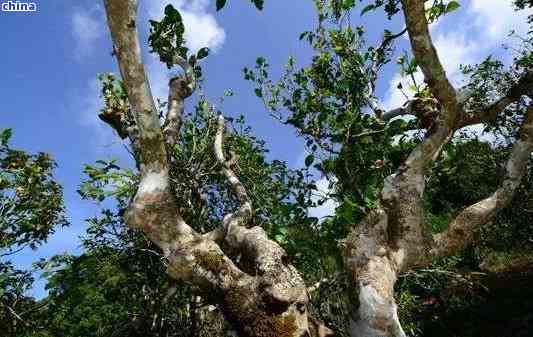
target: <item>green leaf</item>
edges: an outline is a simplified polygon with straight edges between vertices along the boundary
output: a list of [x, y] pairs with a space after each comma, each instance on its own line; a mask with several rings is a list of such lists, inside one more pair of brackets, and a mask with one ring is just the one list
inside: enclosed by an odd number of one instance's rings
[[12, 136], [12, 129], [4, 129], [6, 130], [2, 130], [2, 131], [0, 134], [1, 145], [3, 146], [7, 145], [7, 144]]
[[360, 16], [361, 14], [361, 16], [370, 11], [375, 9], [377, 7], [373, 4], [370, 4], [363, 8], [363, 11], [362, 9]]
[[179, 13], [173, 6], [169, 4], [165, 8], [165, 12], [164, 10], [165, 15], [173, 19], [174, 19], [178, 18], [180, 14]]
[[257, 9], [261, 10], [263, 9], [264, 1], [265, 0], [252, 0], [252, 1], [256, 7]]
[[308, 155], [305, 159], [305, 166], [308, 167], [312, 165], [315, 159], [314, 155], [312, 154]]
[[262, 98], [263, 96], [262, 92], [260, 88], [256, 88], [254, 91], [257, 97]]
[[343, 9], [348, 10], [353, 7], [355, 6], [355, 0], [344, 0], [343, 5]]
[[373, 143], [373, 141], [372, 137], [368, 136], [364, 137], [362, 137], [360, 141], [360, 143], [365, 144], [369, 144]]
[[458, 1], [450, 1], [447, 5], [446, 9], [446, 13], [449, 13], [456, 10], [460, 8], [461, 5], [460, 4]]
[[208, 56], [210, 51], [210, 49], [206, 47], [202, 48], [197, 52], [197, 59], [199, 60], [204, 58]]
[[191, 67], [194, 67], [196, 64], [198, 59], [196, 55], [191, 55], [189, 58], [188, 62]]
[[258, 66], [264, 66], [266, 63], [266, 59], [263, 57], [258, 57], [256, 60], [257, 67]]
[[210, 110], [209, 103], [208, 101], [204, 100], [202, 100], [199, 104], [199, 108], [204, 112], [208, 112]]
[[226, 0], [217, 0], [216, 3], [216, 10], [218, 11], [222, 9], [225, 5], [226, 4]]

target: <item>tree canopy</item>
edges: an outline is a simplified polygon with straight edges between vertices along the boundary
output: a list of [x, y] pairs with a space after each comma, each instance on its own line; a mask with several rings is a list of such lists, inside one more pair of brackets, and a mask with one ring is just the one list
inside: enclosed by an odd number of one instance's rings
[[[102, 106], [98, 116], [126, 143], [137, 167], [126, 167], [114, 160], [86, 164], [78, 191], [82, 198], [100, 204], [101, 213], [87, 220], [82, 255], [63, 254], [35, 264], [46, 276], [48, 296], [40, 301], [25, 296], [33, 281], [31, 272], [18, 270], [9, 262], [0, 262], [0, 324], [10, 336], [167, 336], [323, 337], [328, 336], [401, 337], [406, 336], [528, 336], [533, 325], [530, 282], [533, 278], [533, 110], [531, 103], [533, 84], [531, 31], [521, 42], [510, 64], [489, 56], [481, 63], [461, 66], [466, 85], [455, 89], [444, 71], [428, 27], [460, 7], [459, 2], [436, 0], [314, 1], [317, 14], [316, 28], [299, 36], [313, 51], [312, 61], [302, 66], [291, 56], [280, 78], [272, 78], [268, 55], [243, 68], [243, 76], [272, 119], [295, 130], [304, 141], [307, 152], [303, 167], [293, 168], [286, 163], [269, 157], [265, 141], [256, 137], [243, 115], [232, 119], [204, 94], [202, 60], [213, 56], [207, 47], [194, 53], [185, 47], [185, 27], [180, 11], [168, 4], [160, 21], [151, 21], [147, 46], [169, 68], [178, 71], [168, 82], [168, 101], [154, 101], [140, 51], [136, 0], [108, 0], [103, 1], [121, 75], [100, 74]], [[66, 225], [61, 187], [53, 178], [54, 161], [45, 153], [33, 155], [9, 148], [10, 129], [0, 133], [0, 252], [4, 261], [24, 247], [37, 248], [57, 227]], [[386, 112], [375, 90], [384, 66], [394, 61], [411, 83], [409, 87], [397, 86], [406, 96], [407, 103]], [[355, 26], [345, 19], [351, 13], [367, 15], [372, 11], [390, 20], [403, 16], [406, 28], [396, 32], [385, 29], [376, 45], [366, 39], [365, 27]], [[403, 35], [409, 38], [412, 52], [398, 56], [394, 46]], [[327, 203], [335, 206], [327, 217], [314, 217], [312, 210]], [[516, 10], [532, 7], [532, 2], [515, 0]], [[480, 124], [488, 138], [471, 129]], [[191, 109], [186, 109], [186, 100], [197, 96]], [[216, 1], [217, 11], [232, 3]], [[269, 3], [251, 1], [260, 10]]]

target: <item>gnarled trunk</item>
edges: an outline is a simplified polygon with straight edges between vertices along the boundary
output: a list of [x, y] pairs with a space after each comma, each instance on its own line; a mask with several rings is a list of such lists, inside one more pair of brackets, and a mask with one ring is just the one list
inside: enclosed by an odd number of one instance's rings
[[359, 280], [356, 285], [359, 301], [358, 308], [351, 320], [350, 325], [350, 335], [354, 337], [404, 337], [406, 336], [399, 322], [393, 289], [396, 280], [396, 276], [390, 262], [387, 257], [383, 257], [373, 256], [368, 263], [360, 272]]
[[[178, 146], [179, 130], [184, 109], [184, 100], [191, 95], [195, 88], [194, 72], [188, 62], [179, 55], [175, 54], [171, 64], [181, 66], [183, 73], [169, 82], [169, 102], [165, 122], [161, 125], [143, 64], [136, 23], [138, 0], [104, 0], [106, 13], [122, 77], [128, 96], [128, 111], [108, 109], [106, 115], [120, 118], [104, 118], [124, 124], [124, 113], [131, 113], [134, 118], [133, 125], [110, 125], [116, 129], [126, 132], [132, 143], [140, 174], [140, 182], [136, 193], [125, 214], [125, 221], [130, 227], [142, 230], [164, 253], [168, 266], [169, 277], [188, 282], [200, 295], [219, 307], [241, 337], [301, 337], [310, 336], [307, 308], [308, 300], [305, 284], [294, 267], [289, 264], [284, 249], [269, 238], [261, 227], [249, 228], [253, 212], [251, 201], [244, 186], [233, 171], [231, 161], [225, 158], [223, 146], [225, 128], [223, 116], [219, 117], [214, 149], [217, 161], [240, 205], [236, 211], [225, 216], [220, 227], [209, 233], [203, 234], [190, 227], [182, 216], [169, 174], [172, 162], [166, 149]], [[234, 259], [224, 251], [225, 247], [240, 254], [241, 260]]]
[[373, 212], [356, 228], [350, 234], [344, 244], [344, 251], [345, 265], [350, 273], [353, 289], [357, 294], [358, 302], [352, 313], [350, 325], [350, 336], [355, 337], [404, 337], [405, 335], [398, 319], [397, 308], [394, 298], [394, 285], [396, 281], [398, 269], [403, 257], [389, 247], [387, 229], [388, 216], [383, 210], [379, 209]]

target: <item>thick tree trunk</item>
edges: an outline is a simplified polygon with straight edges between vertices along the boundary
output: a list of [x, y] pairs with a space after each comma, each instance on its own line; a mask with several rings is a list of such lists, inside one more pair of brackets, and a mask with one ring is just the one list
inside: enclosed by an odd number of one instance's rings
[[356, 228], [350, 234], [344, 244], [345, 264], [351, 275], [353, 289], [357, 293], [358, 303], [352, 314], [349, 334], [353, 337], [404, 337], [405, 335], [400, 324], [397, 313], [397, 308], [394, 298], [394, 285], [396, 281], [399, 266], [403, 260], [403, 256], [389, 247], [387, 229], [388, 216], [383, 210], [378, 209], [373, 212]]
[[366, 266], [361, 270], [357, 287], [359, 306], [355, 314], [351, 319], [350, 330], [350, 336], [355, 337], [404, 337], [406, 336], [399, 322], [393, 289], [396, 278], [395, 273], [388, 258], [375, 256], [370, 258]]
[[[253, 212], [251, 201], [244, 186], [231, 168], [231, 163], [224, 157], [223, 144], [225, 128], [223, 116], [219, 118], [214, 150], [219, 165], [240, 204], [236, 211], [224, 217], [221, 227], [211, 233], [203, 234], [194, 230], [182, 217], [169, 175], [172, 163], [166, 148], [177, 146], [185, 99], [191, 95], [196, 85], [188, 62], [176, 54], [174, 63], [184, 69], [184, 74], [170, 81], [168, 113], [164, 124], [160, 125], [159, 112], [155, 106], [142, 59], [136, 23], [138, 0], [104, 0], [106, 13], [121, 73], [135, 125], [128, 128], [129, 137], [133, 144], [140, 171], [140, 182], [136, 193], [125, 214], [125, 221], [130, 227], [142, 230], [164, 253], [170, 277], [188, 282], [202, 296], [217, 306], [242, 337], [305, 337], [310, 335], [307, 308], [308, 300], [306, 286], [295, 268], [289, 264], [285, 251], [275, 242], [270, 240], [263, 229], [259, 227], [249, 228]], [[221, 247], [240, 253], [239, 261], [232, 260]]]

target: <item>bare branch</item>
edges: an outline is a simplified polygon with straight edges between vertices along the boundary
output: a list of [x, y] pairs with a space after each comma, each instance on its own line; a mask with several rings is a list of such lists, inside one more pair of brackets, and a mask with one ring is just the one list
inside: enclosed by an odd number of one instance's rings
[[443, 256], [452, 254], [465, 247], [473, 240], [475, 230], [480, 227], [491, 221], [497, 213], [499, 211], [508, 205], [513, 198], [523, 178], [527, 171], [527, 166], [533, 151], [533, 106], [530, 106], [520, 132], [520, 138], [514, 145], [507, 163], [505, 176], [501, 185], [491, 196], [472, 205], [463, 210], [459, 214], [450, 224], [447, 230], [441, 233], [434, 235], [434, 247], [431, 253], [435, 256]]
[[183, 71], [183, 75], [177, 76], [171, 79], [169, 83], [168, 110], [163, 128], [163, 132], [167, 142], [171, 147], [177, 144], [179, 136], [179, 131], [181, 127], [182, 117], [184, 113], [184, 102], [186, 98], [190, 97], [195, 90], [197, 85], [193, 69], [187, 61], [179, 55], [175, 55], [173, 59], [173, 63], [181, 67]]
[[414, 114], [411, 110], [408, 104], [405, 104], [404, 106], [390, 110], [384, 113], [383, 114], [380, 118], [382, 120], [386, 122], [388, 122], [394, 118], [401, 116], [410, 115], [414, 115]]
[[456, 92], [447, 77], [444, 69], [440, 61], [430, 35], [424, 5], [425, 1], [421, 0], [402, 0], [403, 10], [413, 52], [414, 56], [422, 71], [426, 81], [433, 95], [443, 106], [446, 113], [443, 120], [450, 126], [455, 125], [459, 109]]
[[193, 67], [187, 62], [187, 60], [182, 57], [178, 55], [174, 55], [173, 59], [173, 63], [181, 67], [184, 73], [185, 78], [188, 83], [189, 88], [192, 93], [195, 90], [196, 86], [196, 79], [195, 79]]
[[[533, 71], [528, 71], [514, 84], [510, 87], [505, 96], [501, 97], [484, 109], [480, 111], [465, 112], [461, 120], [459, 127], [464, 127], [470, 125], [495, 121], [499, 114], [503, 112], [509, 105], [519, 100], [523, 96], [528, 96], [533, 94]], [[463, 104], [466, 102], [459, 102]]]
[[325, 324], [314, 317], [310, 315], [308, 317], [309, 321], [310, 333], [311, 337], [325, 337], [334, 336], [336, 335], [334, 331], [328, 328]]
[[[252, 204], [244, 186], [231, 168], [234, 159], [226, 160], [223, 149], [225, 122], [223, 116], [219, 116], [217, 132], [214, 145], [215, 154], [230, 185], [241, 205], [237, 212], [226, 215], [223, 221], [224, 238], [226, 243], [254, 262], [256, 272], [269, 282], [273, 282], [267, 291], [271, 297], [283, 303], [289, 303], [294, 300], [307, 298], [305, 288], [296, 289], [290, 284], [303, 282], [294, 267], [287, 264], [286, 253], [282, 247], [274, 241], [270, 240], [264, 229], [258, 226], [251, 228], [245, 228], [252, 216]], [[220, 238], [220, 230], [207, 235]]]
[[26, 326], [29, 324], [18, 314], [14, 311], [14, 309], [9, 306], [5, 304], [2, 305], [16, 318], [16, 319], [20, 321]]
[[402, 107], [391, 110], [383, 114], [380, 118], [384, 121], [387, 122], [396, 117], [406, 115], [411, 115], [417, 117], [418, 120], [421, 127], [429, 130], [436, 122], [441, 110], [439, 102], [433, 98], [428, 98], [418, 97], [412, 99], [405, 103]]
[[183, 77], [175, 77], [170, 80], [169, 83], [168, 110], [163, 128], [163, 132], [165, 136], [167, 144], [174, 147], [177, 143], [179, 138], [179, 132], [181, 127], [182, 119], [184, 112], [185, 99], [193, 93], [189, 91], [187, 80]]
[[232, 160], [226, 160], [223, 149], [225, 125], [224, 117], [221, 114], [218, 118], [218, 125], [217, 132], [214, 144], [214, 150], [217, 160], [222, 167], [222, 170], [227, 180], [240, 203], [241, 204], [239, 210], [235, 215], [241, 217], [244, 223], [250, 219], [252, 215], [252, 206], [251, 201], [245, 188], [231, 167], [232, 165]]

